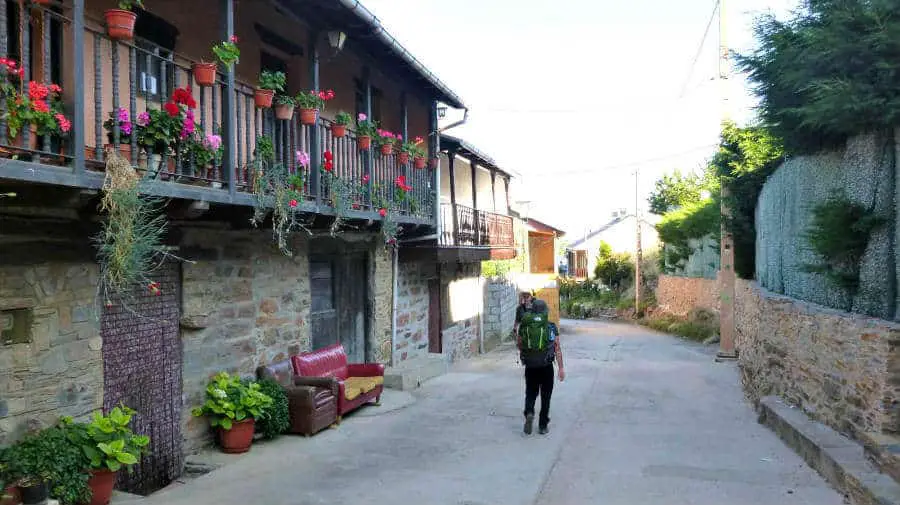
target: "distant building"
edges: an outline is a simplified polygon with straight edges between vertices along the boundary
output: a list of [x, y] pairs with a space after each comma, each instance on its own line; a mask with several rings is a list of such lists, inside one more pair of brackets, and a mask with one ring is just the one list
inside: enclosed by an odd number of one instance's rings
[[[609, 244], [614, 252], [626, 252], [633, 255], [636, 253], [636, 226], [635, 215], [623, 209], [612, 212], [610, 220], [595, 230], [591, 231], [581, 238], [571, 243], [567, 249], [568, 267], [568, 275], [577, 278], [586, 278], [590, 276], [599, 254], [601, 242]], [[649, 218], [641, 217], [641, 239], [643, 252], [654, 250], [659, 247], [659, 238], [654, 223]]]

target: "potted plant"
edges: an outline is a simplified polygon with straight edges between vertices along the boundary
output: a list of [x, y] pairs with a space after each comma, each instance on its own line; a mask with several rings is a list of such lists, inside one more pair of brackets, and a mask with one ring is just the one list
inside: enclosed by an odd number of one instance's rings
[[376, 142], [380, 148], [381, 154], [386, 156], [392, 153], [396, 142], [403, 139], [399, 134], [395, 134], [387, 130], [378, 129], [377, 131]]
[[56, 84], [45, 84], [35, 81], [29, 81], [21, 91], [11, 84], [5, 82], [2, 86], [2, 91], [7, 101], [7, 111], [5, 117], [8, 123], [8, 135], [13, 145], [18, 145], [22, 143], [20, 135], [26, 127], [31, 133], [29, 145], [24, 147], [31, 149], [37, 149], [37, 137], [47, 135], [54, 138], [60, 138], [71, 130], [71, 123], [63, 113], [61, 97], [62, 89]]
[[300, 92], [295, 98], [296, 105], [300, 108], [300, 118], [301, 124], [310, 125], [315, 124], [318, 112], [324, 109], [325, 103], [333, 99], [335, 95], [332, 90], [318, 91]]
[[107, 505], [111, 497], [117, 474], [123, 467], [132, 472], [132, 466], [138, 463], [141, 456], [147, 452], [150, 440], [148, 436], [135, 434], [129, 426], [136, 411], [123, 405], [112, 409], [106, 416], [96, 411], [90, 423], [73, 423], [71, 418], [63, 418], [63, 425], [69, 429], [69, 439], [78, 446], [87, 458], [87, 465], [91, 475], [88, 482], [91, 492], [90, 505]]
[[416, 169], [424, 169], [426, 165], [426, 158], [427, 152], [424, 145], [424, 139], [421, 137], [416, 137], [414, 141], [414, 146], [411, 155], [414, 159], [414, 165]]
[[293, 97], [286, 95], [277, 95], [275, 98], [275, 117], [280, 120], [291, 120], [293, 116], [296, 103]]
[[358, 113], [357, 130], [357, 138], [359, 149], [364, 150], [370, 149], [372, 137], [376, 135], [378, 131], [378, 127], [377, 123], [369, 119], [365, 113]]
[[[177, 151], [179, 143], [189, 138], [196, 130], [194, 111], [197, 105], [196, 101], [193, 97], [188, 87], [175, 89], [169, 102], [165, 103], [160, 109], [151, 109], [137, 116], [137, 126], [138, 144], [151, 154], [150, 171], [153, 172], [160, 169], [164, 157], [170, 155], [173, 151]], [[171, 158], [167, 160], [167, 168], [169, 173], [175, 173], [175, 162]]]
[[351, 118], [350, 114], [346, 112], [341, 111], [336, 114], [335, 118], [334, 123], [331, 128], [332, 133], [334, 137], [339, 138], [343, 138], [346, 134], [346, 129], [351, 122]]
[[284, 73], [279, 71], [262, 71], [259, 77], [259, 85], [254, 92], [254, 100], [256, 108], [271, 108], [273, 99], [276, 92], [283, 92], [286, 81], [286, 77]]
[[[233, 36], [227, 41], [223, 41], [216, 44], [212, 47], [212, 51], [226, 69], [230, 69], [233, 64], [239, 61], [240, 51], [237, 46], [238, 38]], [[191, 64], [194, 78], [198, 85], [207, 87], [215, 85], [217, 67], [216, 63], [209, 63], [202, 61]]]
[[424, 160], [425, 152], [421, 145], [423, 141], [422, 137], [416, 137], [414, 141], [407, 141], [402, 144], [400, 150], [398, 157], [398, 162], [401, 164], [407, 164], [411, 158], [415, 158], [417, 168], [422, 168], [418, 166], [419, 163], [418, 158], [422, 157], [422, 162], [424, 167]]
[[[209, 180], [209, 185], [213, 187], [221, 187], [221, 182], [213, 180], [216, 168], [220, 166], [224, 152], [221, 136], [216, 134], [207, 134], [197, 129], [183, 144], [183, 156], [184, 162], [193, 168], [195, 177]], [[205, 184], [207, 181], [197, 181]]]
[[255, 383], [244, 384], [239, 375], [231, 375], [226, 372], [220, 372], [210, 382], [206, 391], [206, 400], [202, 406], [193, 409], [192, 414], [197, 417], [206, 416], [211, 426], [218, 429], [222, 450], [226, 453], [243, 453], [249, 451], [252, 444], [256, 419], [264, 417], [273, 400], [261, 391], [259, 385]]
[[107, 25], [107, 32], [110, 38], [117, 40], [133, 40], [134, 28], [137, 16], [132, 10], [136, 7], [143, 8], [143, 0], [118, 0], [118, 9], [110, 9], [105, 11], [105, 17]]

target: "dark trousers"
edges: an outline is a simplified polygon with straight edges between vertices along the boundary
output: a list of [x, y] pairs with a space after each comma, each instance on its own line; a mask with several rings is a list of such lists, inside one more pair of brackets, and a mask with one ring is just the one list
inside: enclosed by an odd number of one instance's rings
[[525, 368], [526, 391], [524, 416], [533, 415], [535, 411], [535, 404], [538, 394], [540, 394], [541, 400], [541, 405], [539, 417], [539, 426], [544, 427], [548, 425], [549, 421], [549, 412], [550, 404], [554, 382], [554, 366], [551, 364], [543, 367]]

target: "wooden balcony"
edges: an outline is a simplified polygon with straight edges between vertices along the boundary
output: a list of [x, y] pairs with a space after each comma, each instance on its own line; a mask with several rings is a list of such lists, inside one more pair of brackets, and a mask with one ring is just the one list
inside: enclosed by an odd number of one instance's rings
[[456, 247], [498, 249], [511, 249], [515, 248], [512, 217], [480, 210], [476, 210], [462, 205], [455, 205], [444, 203], [441, 207], [441, 214], [442, 232], [439, 242], [439, 247]]
[[[376, 203], [388, 201], [401, 223], [435, 225], [436, 187], [433, 168], [415, 169], [411, 161], [401, 165], [395, 155], [381, 155], [376, 148], [361, 151], [352, 130], [343, 138], [334, 137], [329, 120], [319, 117], [314, 125], [301, 125], [299, 111], [289, 120], [276, 120], [272, 109], [255, 108], [252, 85], [236, 81], [233, 72], [219, 73], [213, 87], [199, 87], [194, 80], [190, 59], [142, 40], [129, 43], [109, 39], [98, 20], [86, 20], [82, 0], [75, 0], [73, 9], [30, 5], [32, 18], [37, 17], [42, 23], [22, 23], [24, 81], [59, 82], [63, 85], [66, 114], [73, 125], [65, 137], [37, 136], [27, 129], [14, 139], [9, 139], [5, 100], [0, 100], [0, 158], [0, 180], [68, 186], [79, 188], [101, 188], [107, 151], [116, 151], [125, 156], [146, 178], [141, 190], [153, 195], [251, 207], [256, 202], [251, 182], [257, 138], [271, 138], [275, 153], [275, 165], [305, 175], [304, 198], [300, 211], [326, 215], [335, 213], [320, 168], [323, 153], [327, 151], [333, 154], [333, 173], [356, 187], [349, 218], [380, 220]], [[193, 156], [176, 145], [162, 154], [149, 154], [139, 146], [136, 134], [129, 136], [116, 125], [110, 130], [103, 125], [113, 111], [124, 110], [133, 125], [142, 112], [160, 108], [177, 88], [189, 88], [196, 101], [195, 118], [197, 130], [221, 135], [225, 149], [221, 163], [199, 167]], [[402, 174], [411, 188], [405, 202], [394, 202], [394, 181]], [[307, 152], [312, 160], [307, 168], [297, 164], [297, 151]], [[5, 26], [9, 15], [6, 1], [0, 1], [0, 26]], [[10, 51], [4, 36], [0, 40], [0, 56]], [[40, 49], [29, 56], [27, 47]]]

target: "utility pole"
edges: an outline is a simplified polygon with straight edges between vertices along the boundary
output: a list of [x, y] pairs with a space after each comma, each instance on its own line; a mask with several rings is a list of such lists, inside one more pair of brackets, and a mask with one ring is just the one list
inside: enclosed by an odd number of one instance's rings
[[[734, 343], [735, 338], [734, 313], [734, 299], [736, 278], [734, 268], [734, 249], [733, 238], [727, 229], [726, 222], [730, 214], [727, 204], [729, 193], [724, 177], [721, 181], [721, 229], [719, 284], [720, 296], [720, 348], [717, 354], [717, 361], [732, 360], [737, 358]], [[721, 95], [723, 123], [730, 119], [728, 95], [728, 78], [729, 68], [728, 47], [726, 41], [726, 25], [725, 8], [726, 0], [719, 0], [719, 82]]]
[[642, 290], [641, 273], [642, 247], [641, 242], [641, 226], [639, 210], [639, 190], [638, 186], [639, 180], [639, 168], [635, 168], [635, 210], [636, 232], [635, 276], [635, 316], [639, 317], [641, 313], [641, 288]]

